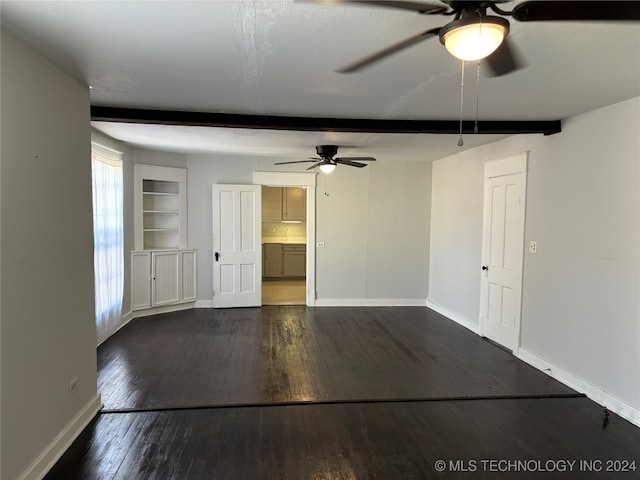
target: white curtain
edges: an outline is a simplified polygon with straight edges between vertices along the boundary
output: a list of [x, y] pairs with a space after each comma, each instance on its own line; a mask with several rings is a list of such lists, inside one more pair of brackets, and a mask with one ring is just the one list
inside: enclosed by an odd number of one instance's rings
[[116, 331], [121, 323], [124, 276], [123, 215], [123, 171], [121, 154], [111, 150], [92, 144], [92, 175], [93, 199], [95, 301], [97, 343], [100, 344]]

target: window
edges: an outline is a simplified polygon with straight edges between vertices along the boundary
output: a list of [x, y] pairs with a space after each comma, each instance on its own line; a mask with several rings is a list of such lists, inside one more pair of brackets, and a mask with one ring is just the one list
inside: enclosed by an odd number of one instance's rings
[[121, 321], [124, 278], [123, 212], [123, 176], [122, 155], [119, 153], [92, 143], [92, 181], [93, 203], [94, 257], [96, 327], [98, 345], [116, 331]]

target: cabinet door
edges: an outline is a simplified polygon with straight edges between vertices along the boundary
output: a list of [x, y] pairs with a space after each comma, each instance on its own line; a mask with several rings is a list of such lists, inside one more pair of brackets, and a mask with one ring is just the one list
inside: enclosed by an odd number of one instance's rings
[[282, 187], [274, 187], [262, 186], [262, 222], [280, 222], [282, 219]]
[[157, 251], [152, 253], [152, 302], [153, 306], [158, 306], [177, 303], [180, 299], [180, 252], [176, 251]]
[[264, 245], [264, 256], [263, 260], [264, 264], [263, 277], [282, 277], [283, 273], [282, 243], [268, 243]]
[[306, 277], [306, 245], [283, 245], [283, 277]]
[[283, 200], [282, 219], [292, 221], [306, 221], [306, 189], [301, 187], [285, 187], [283, 190]]
[[190, 251], [185, 251], [181, 252], [182, 290], [182, 295], [181, 300], [185, 302], [194, 301], [197, 299], [197, 285], [196, 281], [197, 277], [196, 272], [196, 253], [195, 249]]
[[131, 252], [131, 310], [137, 310], [151, 307], [151, 252]]

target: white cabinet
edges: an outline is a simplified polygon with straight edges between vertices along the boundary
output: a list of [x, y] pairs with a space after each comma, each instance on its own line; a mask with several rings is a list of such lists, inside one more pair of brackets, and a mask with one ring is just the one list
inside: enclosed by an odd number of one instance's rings
[[262, 222], [298, 221], [301, 222], [306, 220], [306, 189], [301, 187], [274, 187], [262, 186]]
[[137, 310], [151, 307], [151, 279], [152, 275], [151, 268], [151, 251], [144, 252], [131, 252], [131, 310]]
[[187, 170], [182, 168], [164, 167], [140, 164], [135, 164], [134, 169], [134, 201], [135, 249], [139, 251], [144, 250], [175, 249], [187, 247], [187, 197], [186, 192]]
[[177, 250], [137, 251], [131, 252], [132, 277], [132, 310], [137, 310], [168, 305], [173, 305], [195, 301], [197, 295], [196, 272], [196, 250], [192, 249]]
[[196, 301], [196, 250], [187, 248], [187, 170], [182, 168], [164, 167], [151, 165], [138, 164], [134, 166], [134, 234], [135, 251], [131, 252], [131, 309], [137, 310], [176, 305]]

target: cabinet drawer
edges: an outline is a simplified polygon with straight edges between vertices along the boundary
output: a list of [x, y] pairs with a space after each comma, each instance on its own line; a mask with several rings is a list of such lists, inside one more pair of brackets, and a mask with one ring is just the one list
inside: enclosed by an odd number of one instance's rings
[[283, 244], [283, 251], [286, 255], [286, 253], [297, 254], [306, 254], [306, 245], [302, 244]]

